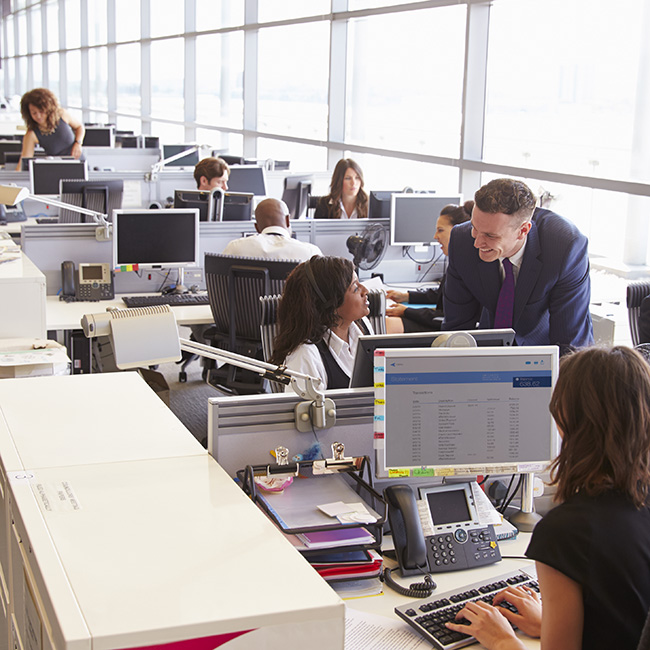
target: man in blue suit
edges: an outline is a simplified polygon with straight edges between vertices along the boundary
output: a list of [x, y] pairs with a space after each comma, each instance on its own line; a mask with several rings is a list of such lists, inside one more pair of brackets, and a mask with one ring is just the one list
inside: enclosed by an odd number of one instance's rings
[[[511, 179], [497, 179], [477, 190], [471, 221], [457, 226], [452, 230], [449, 248], [449, 262], [444, 293], [444, 330], [458, 330], [478, 328], [512, 327], [516, 333], [517, 345], [536, 345], [557, 344], [563, 350], [593, 344], [593, 333], [589, 307], [591, 291], [586, 237], [572, 224], [550, 210], [535, 208], [536, 198], [524, 183]], [[504, 311], [503, 304], [508, 302], [509, 293], [510, 308]]]

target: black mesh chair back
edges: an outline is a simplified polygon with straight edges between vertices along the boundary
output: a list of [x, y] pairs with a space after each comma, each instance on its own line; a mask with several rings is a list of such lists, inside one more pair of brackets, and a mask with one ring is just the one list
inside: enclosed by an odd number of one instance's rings
[[641, 304], [644, 298], [650, 295], [650, 282], [644, 281], [630, 283], [627, 287], [627, 303], [629, 323], [633, 346], [640, 344], [639, 327], [639, 320]]

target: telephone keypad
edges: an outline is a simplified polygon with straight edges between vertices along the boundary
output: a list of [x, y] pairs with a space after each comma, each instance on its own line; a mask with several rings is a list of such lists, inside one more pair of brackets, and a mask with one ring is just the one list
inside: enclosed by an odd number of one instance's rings
[[426, 544], [428, 561], [432, 573], [456, 570], [481, 566], [499, 561], [501, 558], [493, 527], [488, 525], [487, 527], [468, 530], [464, 529], [456, 529], [453, 534], [435, 535], [426, 537]]

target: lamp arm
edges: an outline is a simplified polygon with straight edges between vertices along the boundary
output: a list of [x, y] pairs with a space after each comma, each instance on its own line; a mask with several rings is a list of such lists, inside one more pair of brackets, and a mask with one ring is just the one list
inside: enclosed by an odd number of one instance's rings
[[107, 216], [106, 214], [94, 211], [50, 198], [45, 199], [37, 195], [30, 194], [27, 198], [34, 201], [84, 214], [92, 216], [99, 225], [108, 225]]

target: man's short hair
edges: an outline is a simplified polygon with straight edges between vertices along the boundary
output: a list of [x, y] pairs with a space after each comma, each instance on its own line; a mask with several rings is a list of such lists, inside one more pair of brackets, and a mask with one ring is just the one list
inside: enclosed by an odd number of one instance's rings
[[223, 159], [214, 157], [208, 157], [201, 160], [195, 167], [194, 172], [194, 177], [198, 188], [200, 184], [201, 177], [205, 177], [209, 183], [214, 178], [221, 178], [225, 173], [229, 173], [229, 167]]
[[535, 208], [537, 199], [525, 183], [514, 179], [506, 178], [500, 178], [492, 181], [481, 187], [475, 194], [475, 205], [483, 212], [492, 214], [499, 213], [511, 215], [523, 223], [531, 219]]

